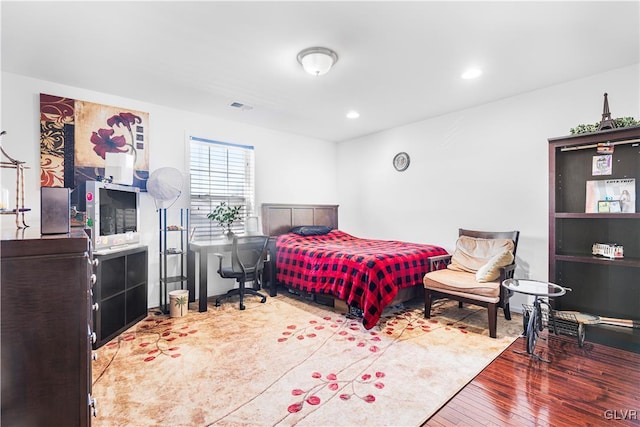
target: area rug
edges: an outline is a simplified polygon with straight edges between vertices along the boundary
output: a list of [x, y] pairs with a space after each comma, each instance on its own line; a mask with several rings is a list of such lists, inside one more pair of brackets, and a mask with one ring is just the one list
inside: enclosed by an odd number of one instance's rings
[[386, 309], [378, 325], [370, 330], [364, 329], [359, 319], [351, 318], [328, 307], [279, 294], [262, 305], [258, 299], [248, 298], [244, 312], [233, 299], [219, 307], [209, 304], [208, 312], [198, 313], [194, 303], [185, 316], [172, 318], [154, 313], [98, 350], [98, 358], [93, 364], [93, 394], [99, 404], [93, 426], [337, 426], [342, 425], [415, 426], [423, 423], [518, 337], [523, 323], [517, 314], [508, 322], [499, 314], [496, 340], [488, 336], [486, 309], [471, 305], [459, 309], [457, 303], [444, 300], [436, 302], [432, 319], [425, 319], [420, 301]]

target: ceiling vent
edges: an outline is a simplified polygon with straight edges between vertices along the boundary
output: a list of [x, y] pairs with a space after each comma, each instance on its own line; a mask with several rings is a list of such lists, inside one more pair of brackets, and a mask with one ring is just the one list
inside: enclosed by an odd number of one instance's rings
[[248, 111], [253, 109], [253, 107], [249, 105], [244, 104], [239, 102], [232, 102], [230, 105], [231, 107], [240, 109], [240, 110], [244, 111]]

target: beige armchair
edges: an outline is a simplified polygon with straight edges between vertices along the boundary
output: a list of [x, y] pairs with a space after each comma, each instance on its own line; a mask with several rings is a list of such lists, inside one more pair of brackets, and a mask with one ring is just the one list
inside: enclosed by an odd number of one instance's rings
[[497, 307], [503, 308], [505, 318], [510, 321], [509, 298], [513, 293], [501, 286], [502, 281], [513, 276], [515, 268], [515, 256], [520, 231], [490, 232], [459, 229], [459, 236], [453, 255], [445, 255], [431, 258], [430, 272], [424, 276], [425, 318], [430, 318], [432, 301], [441, 298], [447, 298], [459, 301], [460, 308], [464, 302], [487, 307], [490, 337], [496, 338]]

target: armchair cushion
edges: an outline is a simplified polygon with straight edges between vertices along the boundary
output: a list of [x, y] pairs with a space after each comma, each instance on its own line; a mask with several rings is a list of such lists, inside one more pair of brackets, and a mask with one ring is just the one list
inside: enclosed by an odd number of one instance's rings
[[446, 293], [452, 293], [461, 296], [468, 296], [472, 298], [487, 302], [498, 302], [500, 293], [500, 283], [497, 281], [481, 283], [477, 281], [474, 273], [444, 269], [427, 273], [424, 277], [423, 282], [425, 288]]
[[451, 270], [475, 273], [493, 257], [506, 251], [513, 253], [514, 247], [514, 242], [510, 239], [492, 239], [476, 238], [463, 235], [458, 238], [456, 244], [456, 248], [452, 256], [451, 263], [446, 267]]
[[476, 273], [476, 280], [479, 282], [488, 282], [496, 280], [500, 277], [500, 268], [510, 265], [515, 260], [513, 255], [510, 251], [506, 250], [494, 256], [485, 264], [478, 269]]

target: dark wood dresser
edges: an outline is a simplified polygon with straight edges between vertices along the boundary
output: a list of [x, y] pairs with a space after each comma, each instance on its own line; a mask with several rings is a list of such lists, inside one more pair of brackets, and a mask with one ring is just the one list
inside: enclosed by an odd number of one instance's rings
[[91, 395], [91, 342], [93, 338], [91, 288], [94, 281], [90, 242], [82, 230], [67, 235], [41, 236], [37, 227], [24, 230], [3, 230], [0, 248], [1, 270], [1, 421], [3, 426], [87, 426], [91, 424], [91, 416], [95, 411], [95, 401]]

